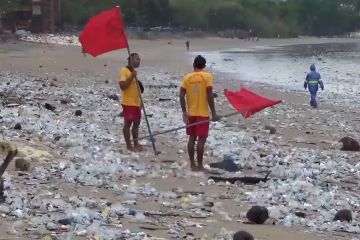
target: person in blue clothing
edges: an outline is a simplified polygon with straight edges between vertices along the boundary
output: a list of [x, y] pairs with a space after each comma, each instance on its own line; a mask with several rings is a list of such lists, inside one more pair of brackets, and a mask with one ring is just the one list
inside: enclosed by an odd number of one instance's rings
[[316, 98], [317, 92], [319, 89], [318, 85], [319, 86], [320, 84], [321, 89], [324, 90], [324, 85], [321, 79], [321, 77], [319, 73], [317, 72], [314, 64], [311, 64], [310, 69], [311, 71], [307, 74], [306, 79], [304, 83], [304, 87], [306, 91], [307, 87], [310, 93], [311, 97], [310, 105], [314, 108], [317, 108], [318, 106]]

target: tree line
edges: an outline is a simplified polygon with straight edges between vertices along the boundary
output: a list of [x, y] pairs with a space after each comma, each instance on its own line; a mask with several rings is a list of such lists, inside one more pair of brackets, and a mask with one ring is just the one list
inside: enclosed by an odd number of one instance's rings
[[[191, 29], [213, 32], [232, 30], [251, 30], [259, 36], [266, 37], [291, 37], [301, 35], [311, 35], [315, 36], [326, 35], [338, 35], [360, 29], [360, 0], [220, 0], [104, 0], [62, 0], [62, 12], [63, 22], [67, 24], [82, 25], [94, 14], [117, 5], [121, 7], [125, 22], [127, 26], [132, 26], [149, 28], [158, 26], [174, 28]], [[9, 0], [0, 2], [0, 8], [4, 9], [17, 7], [24, 0]]]

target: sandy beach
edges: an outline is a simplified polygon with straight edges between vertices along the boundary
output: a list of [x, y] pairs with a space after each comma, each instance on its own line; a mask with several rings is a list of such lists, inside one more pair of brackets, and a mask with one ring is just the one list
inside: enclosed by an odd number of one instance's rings
[[[235, 153], [242, 170], [233, 176], [264, 176], [264, 172], [270, 171], [271, 182], [254, 185], [215, 183], [208, 181], [208, 175], [189, 172], [186, 144], [187, 139], [184, 130], [156, 137], [156, 147], [162, 153], [154, 158], [150, 142], [144, 141], [146, 151], [136, 154], [129, 154], [126, 150], [121, 132], [123, 120], [118, 116], [121, 110], [118, 100], [112, 100], [107, 97], [120, 92], [116, 82], [116, 75], [119, 68], [125, 66], [127, 54], [126, 50], [118, 50], [96, 58], [84, 57], [79, 46], [44, 44], [10, 40], [0, 45], [0, 69], [2, 106], [0, 124], [2, 135], [1, 144], [9, 143], [20, 151], [20, 156], [31, 161], [31, 170], [22, 174], [15, 170], [14, 161], [10, 165], [6, 173], [8, 201], [0, 206], [1, 239], [39, 239], [52, 234], [53, 239], [84, 239], [90, 235], [102, 236], [99, 226], [105, 222], [112, 228], [146, 233], [153, 237], [170, 239], [216, 239], [231, 239], [218, 235], [224, 230], [234, 232], [243, 229], [253, 234], [256, 239], [272, 240], [329, 239], [357, 239], [359, 235], [360, 200], [359, 181], [360, 177], [359, 152], [342, 152], [335, 147], [337, 141], [347, 135], [359, 140], [360, 119], [358, 106], [346, 107], [322, 100], [331, 97], [320, 98], [320, 109], [309, 108], [308, 94], [300, 84], [298, 92], [266, 84], [237, 79], [231, 75], [208, 69], [215, 75], [215, 92], [219, 95], [215, 103], [220, 115], [233, 111], [222, 93], [224, 89], [238, 90], [242, 86], [274, 99], [283, 99], [283, 103], [246, 119], [236, 116], [212, 124], [205, 159], [206, 164], [221, 161], [224, 154]], [[338, 42], [352, 42], [356, 40], [311, 38], [289, 39], [261, 39], [257, 42], [233, 39], [208, 38], [204, 39], [190, 39], [190, 52], [186, 52], [185, 39], [130, 40], [131, 50], [140, 54], [142, 61], [138, 73], [145, 86], [144, 100], [152, 131], [156, 132], [182, 125], [180, 105], [178, 101], [178, 88], [168, 86], [179, 86], [183, 75], [192, 70], [192, 60], [195, 54], [218, 50], [238, 48], [246, 49], [284, 45]], [[110, 210], [107, 222], [91, 216], [91, 222], [49, 230], [48, 222], [55, 222], [70, 215], [70, 209], [86, 208], [101, 215]], [[263, 225], [246, 224], [245, 212], [253, 205], [265, 205], [269, 208], [280, 205], [288, 207], [280, 216], [272, 217]], [[329, 221], [337, 210], [351, 207], [354, 221], [350, 223], [336, 223]], [[109, 207], [121, 202], [123, 207], [130, 208], [145, 215], [117, 217], [115, 208]], [[305, 212], [307, 217], [293, 220], [291, 226], [284, 226], [283, 219], [297, 211]], [[308, 207], [304, 207], [294, 202], [288, 194], [306, 193]], [[22, 199], [23, 216], [14, 216], [14, 198]], [[21, 103], [14, 107], [4, 107], [9, 96], [21, 96]], [[277, 130], [274, 135], [264, 129], [264, 125], [273, 125]], [[48, 111], [42, 107], [47, 102], [56, 107], [56, 111]], [[39, 207], [32, 207], [35, 195], [43, 202]], [[144, 118], [141, 127], [141, 136], [148, 135]], [[76, 236], [83, 226], [90, 226], [84, 236]], [[306, 177], [295, 171], [312, 170], [311, 177]], [[211, 210], [202, 205], [208, 201], [216, 204]], [[16, 122], [21, 122], [22, 130], [13, 130]], [[76, 109], [84, 112], [80, 118], [73, 115]], [[66, 105], [59, 103], [65, 97], [71, 102]], [[86, 177], [83, 172], [97, 172]], [[34, 227], [34, 217], [41, 223]], [[326, 188], [317, 188], [322, 183], [326, 184]], [[139, 235], [134, 235], [134, 239], [144, 239]], [[325, 191], [332, 199], [324, 198]], [[164, 213], [150, 215], [145, 212]], [[6, 156], [6, 148], [0, 154]], [[159, 101], [161, 97], [169, 100]], [[313, 170], [308, 167], [317, 165]], [[283, 183], [285, 190], [280, 191]]]

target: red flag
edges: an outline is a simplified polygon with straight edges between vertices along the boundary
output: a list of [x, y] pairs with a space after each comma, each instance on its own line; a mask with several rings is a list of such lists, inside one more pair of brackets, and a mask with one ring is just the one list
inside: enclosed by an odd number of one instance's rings
[[128, 47], [128, 43], [127, 38], [125, 32], [125, 28], [123, 20], [121, 15], [121, 11], [119, 7], [115, 7], [115, 8], [105, 11], [91, 18], [85, 27], [79, 38], [83, 48], [83, 51], [95, 57], [102, 54], [113, 50], [120, 49]]
[[244, 88], [242, 88], [237, 92], [233, 92], [226, 89], [225, 88], [224, 93], [227, 98], [233, 107], [238, 111], [246, 118], [247, 118], [253, 115], [253, 114], [262, 110], [265, 108], [275, 105], [281, 102], [281, 100], [272, 100], [256, 94]]

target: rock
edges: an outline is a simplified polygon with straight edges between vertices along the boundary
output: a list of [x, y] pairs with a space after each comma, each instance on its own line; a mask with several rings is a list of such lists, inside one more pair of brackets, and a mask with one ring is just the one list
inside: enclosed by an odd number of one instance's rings
[[267, 156], [267, 154], [263, 153], [261, 153], [259, 154], [260, 158], [268, 157]]
[[344, 151], [360, 151], [360, 146], [358, 142], [352, 138], [350, 137], [346, 137], [342, 138], [339, 142], [341, 142], [343, 146], [342, 146], [341, 150]]
[[341, 222], [345, 221], [349, 222], [352, 221], [352, 214], [350, 210], [345, 209], [338, 211], [335, 216], [333, 221], [341, 221]]
[[295, 212], [295, 216], [302, 218], [305, 218], [306, 216], [306, 214], [301, 212]]
[[20, 123], [16, 123], [14, 127], [15, 130], [21, 130], [22, 128], [22, 127]]
[[112, 94], [108, 96], [108, 98], [115, 101], [119, 101], [119, 98], [117, 94]]
[[218, 96], [218, 94], [217, 93], [213, 93], [213, 98], [217, 98]]
[[51, 82], [50, 85], [52, 87], [57, 87], [57, 85], [53, 82]]
[[267, 208], [258, 206], [254, 206], [247, 212], [246, 216], [249, 221], [255, 223], [259, 224], [263, 224], [269, 217], [269, 213]]
[[53, 77], [53, 81], [58, 81], [57, 77]]
[[275, 134], [276, 132], [276, 128], [272, 126], [268, 125], [265, 125], [265, 130], [271, 131], [270, 132], [270, 134]]
[[23, 171], [27, 171], [29, 170], [31, 165], [29, 164], [31, 163], [26, 160], [22, 158], [18, 158], [16, 159], [15, 160], [15, 169], [18, 170]]
[[55, 136], [54, 139], [55, 142], [60, 140], [61, 136]]
[[59, 229], [59, 226], [54, 223], [51, 222], [47, 223], [46, 228], [46, 229], [50, 231], [54, 231]]
[[65, 105], [70, 103], [71, 102], [70, 99], [62, 99], [60, 100], [61, 104], [64, 104]]
[[39, 68], [42, 68], [44, 66], [41, 64], [39, 64]]
[[80, 110], [76, 110], [75, 112], [75, 116], [78, 116], [76, 117], [82, 116], [82, 111]]
[[75, 219], [71, 217], [72, 218], [67, 218], [58, 220], [58, 223], [64, 225], [73, 225], [71, 224], [75, 223]]
[[105, 80], [105, 83], [108, 84], [109, 82], [109, 80]]
[[56, 107], [48, 103], [45, 103], [44, 106], [47, 110], [54, 111], [55, 111]]
[[254, 240], [254, 237], [249, 233], [245, 231], [239, 231], [235, 233], [233, 237], [233, 240]]
[[232, 156], [228, 155], [224, 155], [223, 157], [223, 161], [214, 163], [210, 163], [209, 165], [211, 168], [215, 168], [224, 170], [230, 172], [236, 172], [240, 170], [240, 169], [234, 162], [234, 160]]

